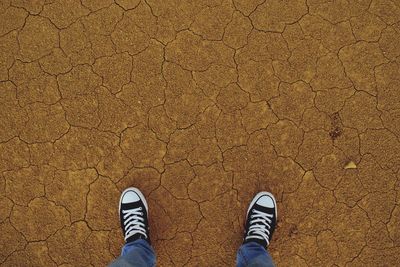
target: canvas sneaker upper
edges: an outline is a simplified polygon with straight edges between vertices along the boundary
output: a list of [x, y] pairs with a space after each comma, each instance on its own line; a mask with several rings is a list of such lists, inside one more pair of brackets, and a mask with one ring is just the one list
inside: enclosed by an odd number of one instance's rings
[[266, 248], [269, 244], [276, 226], [277, 218], [277, 212], [276, 201], [274, 197], [271, 193], [267, 192], [259, 192], [253, 199], [249, 206], [247, 213], [245, 228], [244, 239], [244, 243], [252, 242], [256, 242], [260, 244]]
[[145, 239], [150, 243], [149, 231], [148, 214], [148, 208], [146, 200], [140, 190], [136, 188], [132, 187], [126, 189], [122, 194], [120, 200], [120, 204], [119, 208], [120, 218], [121, 227], [123, 232], [126, 243], [128, 243], [138, 239]]

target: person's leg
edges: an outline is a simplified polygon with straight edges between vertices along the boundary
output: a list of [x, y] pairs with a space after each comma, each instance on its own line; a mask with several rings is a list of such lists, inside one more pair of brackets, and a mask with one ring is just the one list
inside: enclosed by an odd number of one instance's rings
[[126, 243], [122, 250], [121, 256], [111, 263], [109, 267], [150, 267], [155, 266], [156, 258], [155, 253], [151, 245], [149, 233], [148, 214], [148, 205], [142, 193], [136, 188], [131, 187], [125, 190], [122, 194], [120, 200], [119, 209], [121, 226]]
[[239, 249], [237, 255], [237, 266], [240, 267], [273, 267], [274, 265], [273, 261], [267, 250], [262, 246], [259, 244], [255, 242], [250, 242], [242, 245]]
[[273, 261], [266, 248], [269, 244], [276, 226], [277, 212], [276, 201], [272, 194], [268, 192], [260, 192], [255, 196], [250, 204], [247, 212], [244, 238], [242, 246], [239, 249], [237, 255], [237, 267], [269, 267], [274, 266]]
[[155, 266], [156, 258], [154, 250], [151, 246], [146, 240], [142, 239], [137, 240], [132, 242], [125, 245], [122, 250], [121, 256], [114, 261], [109, 267], [140, 267]]

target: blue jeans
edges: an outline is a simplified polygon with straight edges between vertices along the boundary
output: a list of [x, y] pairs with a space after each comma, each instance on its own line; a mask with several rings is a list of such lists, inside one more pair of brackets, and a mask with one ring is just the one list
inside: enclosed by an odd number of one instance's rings
[[[123, 247], [122, 251], [121, 256], [112, 263], [109, 267], [150, 267], [155, 266], [156, 260], [155, 252], [151, 246], [148, 242], [142, 239], [139, 239], [135, 241], [127, 244]], [[237, 255], [237, 267], [273, 267], [274, 265], [271, 257], [265, 248], [257, 243], [253, 242], [248, 243], [244, 244], [239, 248]]]

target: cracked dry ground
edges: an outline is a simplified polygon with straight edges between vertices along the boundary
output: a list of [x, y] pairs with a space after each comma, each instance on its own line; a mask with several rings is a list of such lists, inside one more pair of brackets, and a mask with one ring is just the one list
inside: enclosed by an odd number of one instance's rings
[[158, 255], [159, 266], [234, 266], [236, 250], [241, 242], [245, 209], [257, 190], [270, 190], [278, 199], [279, 223], [269, 250], [278, 266], [395, 266], [400, 260], [400, 3], [396, 0], [327, 1], [317, 0], [211, 0], [207, 1], [105, 0], [1, 0], [0, 9], [0, 266], [104, 266], [119, 254], [123, 243], [117, 210], [120, 193], [127, 186], [138, 186], [149, 200], [153, 243]]

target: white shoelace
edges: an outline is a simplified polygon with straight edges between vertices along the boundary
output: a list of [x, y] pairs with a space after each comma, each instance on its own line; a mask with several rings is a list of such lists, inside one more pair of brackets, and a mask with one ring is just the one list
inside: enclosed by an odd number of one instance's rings
[[273, 221], [269, 218], [271, 218], [274, 216], [272, 214], [268, 214], [257, 210], [253, 210], [254, 213], [252, 214], [250, 218], [251, 218], [249, 230], [246, 237], [246, 240], [251, 238], [262, 239], [266, 241], [269, 246], [269, 237], [270, 233], [269, 229], [271, 228], [270, 223]]
[[125, 240], [135, 234], [141, 234], [145, 236], [146, 239], [147, 237], [143, 216], [143, 212], [141, 212], [142, 208], [140, 207], [138, 208], [127, 210], [122, 210], [124, 222], [125, 232], [126, 230], [125, 239]]

